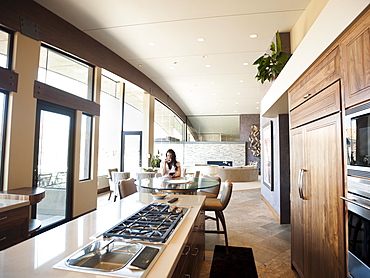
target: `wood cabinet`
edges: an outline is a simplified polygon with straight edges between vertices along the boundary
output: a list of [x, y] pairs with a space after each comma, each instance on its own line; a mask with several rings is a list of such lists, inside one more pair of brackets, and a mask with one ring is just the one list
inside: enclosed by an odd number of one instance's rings
[[292, 214], [291, 218], [292, 232], [292, 264], [301, 277], [346, 277], [344, 223], [344, 210], [343, 203], [340, 198], [344, 193], [341, 133], [341, 121], [340, 112], [291, 130], [291, 194]]
[[172, 276], [174, 278], [183, 278], [198, 277], [199, 275], [202, 262], [204, 259], [205, 237], [205, 215], [204, 210], [201, 210], [193, 226], [191, 233], [187, 242], [186, 243], [181, 255], [181, 257]]
[[22, 207], [14, 209], [0, 213], [0, 250], [2, 250], [20, 242], [28, 238], [29, 218], [29, 205]]
[[299, 105], [307, 101], [314, 96], [319, 92], [333, 83], [340, 78], [340, 62], [339, 47], [334, 47], [328, 54], [323, 56], [316, 62], [316, 66], [309, 69], [307, 73], [300, 77], [292, 89], [289, 90], [289, 102], [290, 110], [294, 109]]
[[370, 11], [368, 11], [349, 31], [347, 36], [345, 36], [341, 43], [342, 59], [343, 66], [342, 67], [342, 80], [345, 103], [345, 107], [347, 108], [365, 101], [370, 100]]

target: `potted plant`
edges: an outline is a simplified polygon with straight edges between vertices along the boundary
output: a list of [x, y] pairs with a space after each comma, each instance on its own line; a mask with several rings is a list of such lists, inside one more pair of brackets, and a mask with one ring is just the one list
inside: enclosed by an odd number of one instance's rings
[[152, 160], [151, 161], [151, 166], [154, 168], [159, 168], [160, 166], [161, 161], [160, 156], [160, 154], [158, 150], [158, 154], [153, 156]]
[[271, 54], [266, 53], [257, 59], [253, 64], [258, 66], [257, 69], [257, 74], [255, 77], [263, 84], [266, 80], [271, 81], [277, 78], [277, 77], [289, 59], [291, 55], [286, 53], [282, 51], [281, 41], [279, 32], [276, 32], [276, 44], [273, 42], [271, 43], [270, 48]]

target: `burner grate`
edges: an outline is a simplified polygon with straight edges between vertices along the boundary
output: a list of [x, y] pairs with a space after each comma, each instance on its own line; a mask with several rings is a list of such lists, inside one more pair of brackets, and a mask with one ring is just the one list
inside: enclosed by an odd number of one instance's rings
[[125, 219], [103, 233], [103, 237], [118, 237], [128, 239], [164, 243], [182, 218], [184, 214], [183, 212], [178, 213], [174, 211], [169, 211], [170, 206], [165, 204], [150, 204]]

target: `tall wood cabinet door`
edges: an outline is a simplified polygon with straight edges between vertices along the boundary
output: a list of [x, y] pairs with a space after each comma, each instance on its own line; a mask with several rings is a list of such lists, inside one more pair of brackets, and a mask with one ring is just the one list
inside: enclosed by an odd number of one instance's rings
[[291, 135], [290, 140], [291, 148], [290, 152], [291, 158], [290, 157], [291, 165], [291, 258], [292, 264], [301, 277], [304, 277], [304, 224], [303, 201], [300, 197], [299, 188], [299, 173], [301, 169], [305, 169], [304, 163], [305, 159], [304, 146], [304, 139], [303, 128], [299, 128], [291, 131]]
[[306, 173], [307, 177], [305, 189], [305, 236], [305, 244], [304, 248], [305, 252], [305, 277], [346, 277], [344, 225], [344, 210], [343, 203], [340, 198], [343, 194], [344, 190], [343, 181], [343, 169], [341, 139], [341, 128], [340, 113], [336, 114], [306, 125], [305, 140], [307, 171]]
[[349, 35], [345, 38], [341, 44], [342, 52], [342, 79], [345, 101], [345, 107], [347, 108], [370, 99], [370, 9], [355, 26], [352, 30], [349, 31]]

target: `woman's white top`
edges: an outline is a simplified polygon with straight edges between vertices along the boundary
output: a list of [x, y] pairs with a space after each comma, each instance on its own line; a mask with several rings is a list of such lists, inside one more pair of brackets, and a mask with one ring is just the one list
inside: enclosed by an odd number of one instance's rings
[[[175, 173], [175, 175], [176, 175], [180, 172], [175, 170], [175, 166], [173, 165], [171, 165], [171, 169], [169, 169], [168, 164], [163, 161], [161, 166], [161, 168], [162, 170], [164, 166], [165, 168], [165, 175], [163, 176], [168, 177], [169, 175], [169, 173]], [[180, 162], [177, 161], [176, 165], [178, 166], [176, 167], [180, 167]]]

